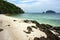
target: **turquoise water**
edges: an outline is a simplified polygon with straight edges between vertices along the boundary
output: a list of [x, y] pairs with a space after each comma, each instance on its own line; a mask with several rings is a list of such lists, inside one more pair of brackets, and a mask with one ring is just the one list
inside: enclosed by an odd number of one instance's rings
[[60, 26], [60, 14], [58, 13], [53, 14], [55, 13], [53, 13], [49, 14], [51, 13], [45, 14], [47, 13], [42, 14], [44, 13], [25, 13], [23, 14], [11, 15], [13, 17], [25, 19], [31, 20], [35, 20], [39, 22], [39, 23], [48, 24], [55, 26]]

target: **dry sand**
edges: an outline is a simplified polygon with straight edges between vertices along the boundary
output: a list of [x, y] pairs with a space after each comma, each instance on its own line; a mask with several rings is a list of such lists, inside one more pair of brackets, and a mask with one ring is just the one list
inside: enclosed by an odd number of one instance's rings
[[35, 26], [36, 26], [36, 25], [30, 22], [31, 23], [25, 23], [23, 19], [19, 19], [11, 17], [6, 16], [1, 14], [0, 17], [0, 28], [4, 30], [0, 32], [0, 40], [34, 40], [34, 37], [38, 37], [45, 36], [43, 37], [47, 38], [47, 36], [44, 32], [40, 31], [38, 30], [40, 29], [36, 29], [32, 28], [34, 32], [33, 32], [30, 34], [26, 34], [24, 31], [24, 30], [27, 31], [27, 27], [29, 26], [33, 26], [31, 25]]

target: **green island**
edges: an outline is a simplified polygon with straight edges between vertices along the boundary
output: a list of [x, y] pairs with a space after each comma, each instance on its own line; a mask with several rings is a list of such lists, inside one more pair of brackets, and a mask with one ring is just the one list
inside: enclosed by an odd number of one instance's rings
[[25, 12], [20, 8], [13, 4], [4, 0], [0, 0], [0, 14], [20, 14]]
[[55, 11], [51, 10], [47, 10], [46, 13], [57, 13]]

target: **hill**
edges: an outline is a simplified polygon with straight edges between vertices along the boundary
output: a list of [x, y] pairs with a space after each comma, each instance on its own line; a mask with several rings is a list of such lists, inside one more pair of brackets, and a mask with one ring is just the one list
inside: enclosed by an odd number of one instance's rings
[[3, 0], [0, 0], [0, 14], [7, 14], [5, 13], [9, 14], [13, 14], [20, 13], [24, 13], [24, 11], [20, 8], [13, 4]]
[[56, 13], [56, 12], [52, 10], [48, 10], [48, 11], [45, 12], [47, 13]]

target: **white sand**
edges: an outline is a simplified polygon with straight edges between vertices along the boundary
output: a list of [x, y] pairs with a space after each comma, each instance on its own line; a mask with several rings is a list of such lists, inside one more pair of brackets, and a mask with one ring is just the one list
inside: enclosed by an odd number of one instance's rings
[[[30, 40], [28, 39], [33, 40], [35, 36], [36, 37], [40, 37], [39, 38], [43, 36], [46, 38], [47, 38], [47, 35], [43, 32], [38, 29], [36, 29], [32, 28], [33, 32], [30, 34], [26, 34], [24, 31], [24, 30], [27, 31], [27, 27], [29, 26], [33, 26], [31, 25], [36, 26], [35, 24], [31, 23], [27, 23], [23, 22], [23, 19], [19, 19], [10, 17], [4, 15], [0, 15], [0, 28], [4, 29], [4, 30], [0, 32], [0, 40]], [[18, 20], [14, 22], [13, 20]], [[9, 25], [11, 26], [8, 26]], [[27, 36], [28, 36], [28, 37], [27, 38]]]

